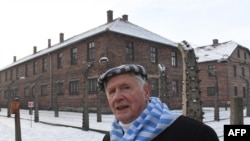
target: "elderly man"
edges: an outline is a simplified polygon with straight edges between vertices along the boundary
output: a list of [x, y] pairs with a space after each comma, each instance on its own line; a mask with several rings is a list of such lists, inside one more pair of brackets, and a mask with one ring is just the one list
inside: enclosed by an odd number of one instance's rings
[[111, 69], [106, 72], [99, 77], [98, 81], [98, 85], [100, 89], [105, 91], [110, 107], [115, 116], [115, 119], [112, 124], [112, 129], [109, 133], [104, 136], [103, 141], [172, 141], [218, 141], [218, 137], [215, 131], [210, 127], [199, 121], [171, 112], [165, 104], [161, 102], [158, 98], [149, 96], [151, 92], [150, 85], [147, 81], [147, 75], [146, 71], [144, 67], [140, 65], [129, 64], [127, 65], [122, 65]]

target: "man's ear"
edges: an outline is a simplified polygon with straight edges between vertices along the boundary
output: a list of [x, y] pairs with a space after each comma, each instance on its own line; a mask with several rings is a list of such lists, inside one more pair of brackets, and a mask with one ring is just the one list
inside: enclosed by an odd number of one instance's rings
[[151, 93], [151, 85], [149, 83], [145, 83], [143, 88], [145, 93], [145, 95], [148, 99], [150, 97]]

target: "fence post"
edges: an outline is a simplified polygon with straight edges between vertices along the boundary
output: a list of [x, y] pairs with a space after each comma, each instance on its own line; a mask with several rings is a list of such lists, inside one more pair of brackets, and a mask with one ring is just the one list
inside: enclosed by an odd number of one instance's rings
[[233, 125], [242, 125], [244, 124], [243, 117], [243, 98], [241, 97], [239, 97], [235, 96], [237, 97], [233, 97], [231, 98], [230, 107], [231, 110], [230, 115], [230, 124]]
[[203, 114], [202, 107], [201, 92], [200, 87], [199, 85], [200, 81], [198, 73], [199, 73], [199, 67], [198, 69], [197, 59], [195, 55], [194, 49], [185, 41], [184, 41], [179, 44], [178, 43], [178, 48], [180, 51], [182, 55], [183, 71], [183, 81], [182, 86], [183, 84], [183, 88], [182, 95], [183, 93], [182, 100], [182, 111], [183, 115], [187, 116], [200, 121], [203, 121]]

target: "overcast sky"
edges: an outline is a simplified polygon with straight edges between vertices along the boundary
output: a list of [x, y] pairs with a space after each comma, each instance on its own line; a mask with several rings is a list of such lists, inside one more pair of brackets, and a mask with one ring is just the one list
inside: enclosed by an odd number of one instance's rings
[[250, 48], [250, 20], [249, 16], [250, 10], [250, 0], [125, 0], [39, 0], [0, 0], [0, 69], [13, 62], [13, 56], [16, 56], [18, 60], [33, 53], [33, 47], [36, 46], [38, 51], [48, 47], [48, 39], [51, 39], [51, 44], [53, 45], [59, 42], [59, 33], [64, 33], [64, 40], [106, 23], [107, 21], [107, 10], [113, 10], [113, 18], [121, 17], [124, 13], [128, 15], [128, 20], [134, 24], [138, 25], [173, 41], [178, 42], [185, 40], [199, 46], [207, 45], [211, 44], [213, 39], [218, 39], [219, 42], [234, 41], [246, 47]]

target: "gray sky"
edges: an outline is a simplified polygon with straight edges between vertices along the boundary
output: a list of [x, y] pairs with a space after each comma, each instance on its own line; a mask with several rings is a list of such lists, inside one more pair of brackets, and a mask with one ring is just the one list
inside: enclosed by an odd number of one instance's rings
[[64, 33], [64, 38], [66, 39], [106, 23], [107, 21], [107, 10], [113, 10], [113, 19], [120, 17], [124, 14], [128, 14], [128, 20], [134, 24], [138, 25], [173, 41], [178, 42], [185, 40], [199, 46], [212, 44], [212, 39], [219, 39], [219, 43], [232, 40], [246, 47], [250, 48], [250, 20], [249, 16], [250, 10], [250, 0], [125, 0], [38, 0], [0, 0], [0, 69], [5, 66], [13, 63], [13, 56], [16, 56], [18, 60], [33, 53], [33, 47], [36, 46], [38, 51], [48, 47], [47, 41], [51, 38], [51, 44], [53, 45], [59, 42], [59, 33]]

